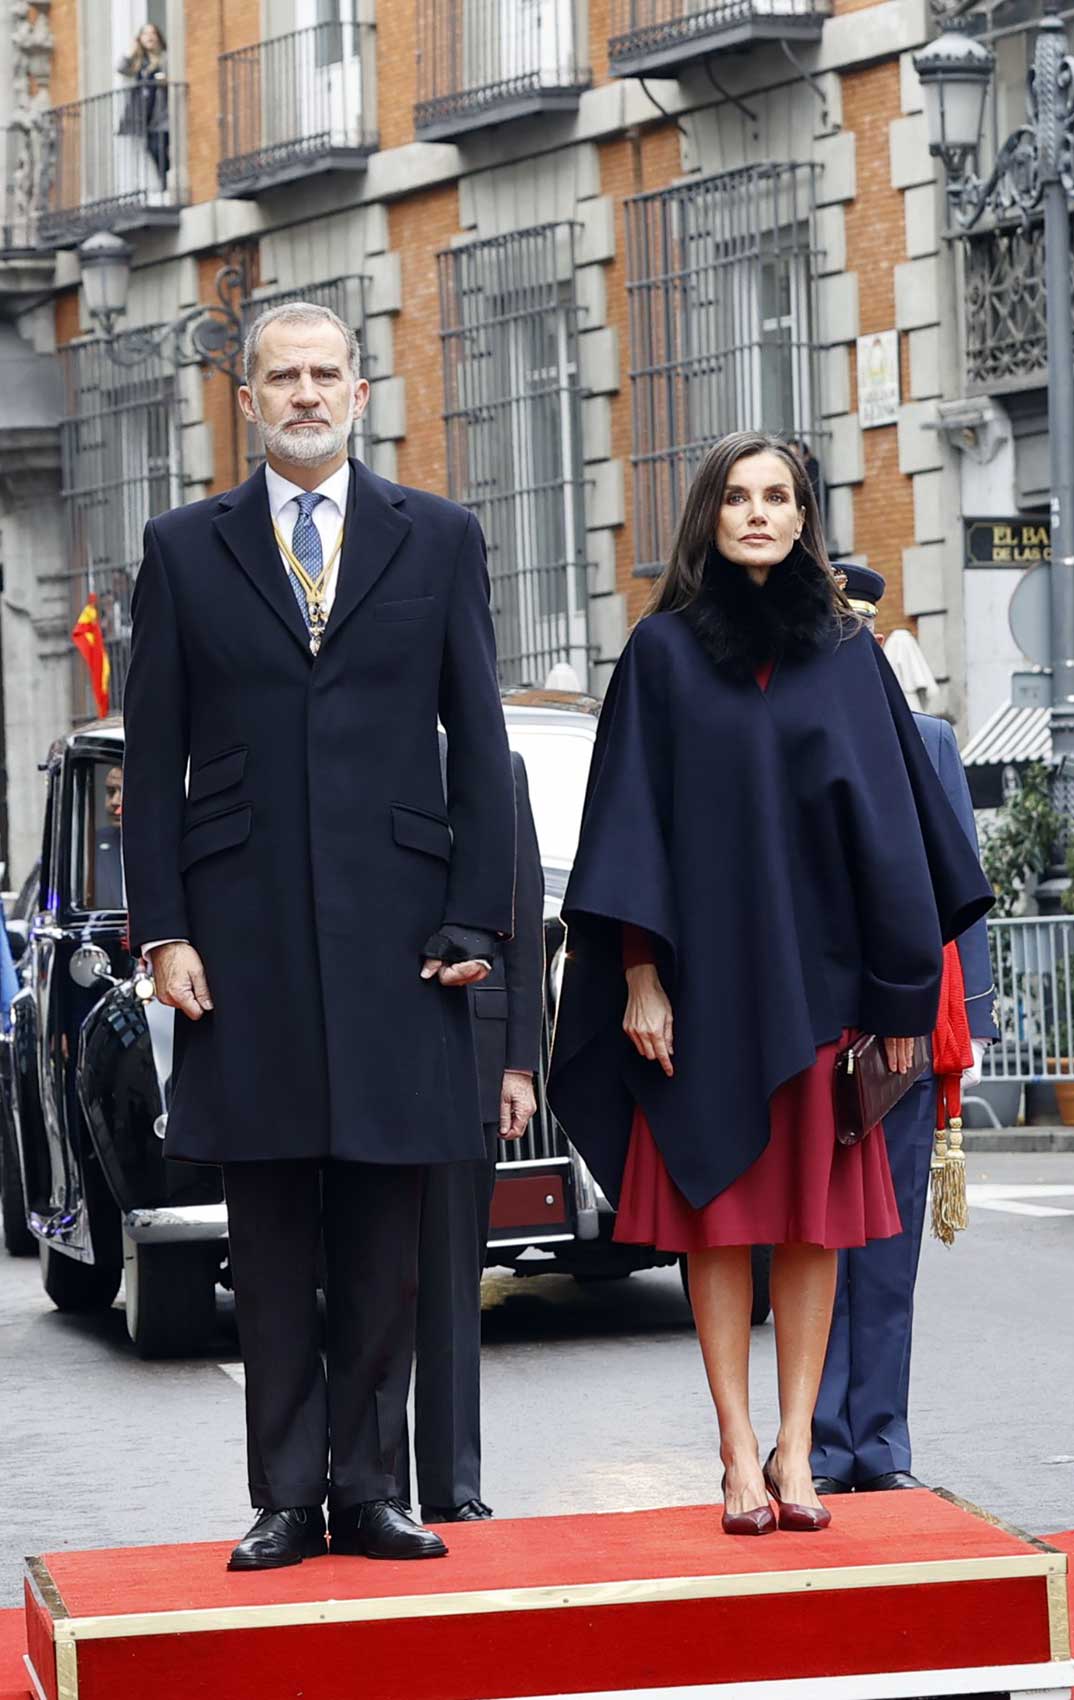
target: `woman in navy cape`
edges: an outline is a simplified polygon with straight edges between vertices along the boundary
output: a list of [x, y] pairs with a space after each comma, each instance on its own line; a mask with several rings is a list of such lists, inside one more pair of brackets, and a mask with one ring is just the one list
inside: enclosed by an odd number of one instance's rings
[[[766, 1493], [777, 1499], [782, 1527], [819, 1529], [830, 1520], [812, 1489], [809, 1442], [836, 1281], [836, 1250], [900, 1232], [882, 1127], [851, 1149], [835, 1141], [831, 1082], [837, 1051], [861, 1031], [884, 1037], [890, 1066], [906, 1070], [914, 1036], [933, 1032], [945, 945], [991, 907], [992, 893], [931, 766], [907, 705], [881, 650], [847, 605], [830, 569], [815, 498], [799, 458], [778, 439], [740, 432], [715, 444], [691, 485], [668, 568], [617, 664], [599, 723], [576, 861], [563, 905], [568, 942], [548, 1091], [556, 1115], [618, 1209], [616, 1238], [688, 1254], [692, 1302], [720, 1429], [726, 1530], [761, 1534], [777, 1526]], [[763, 1474], [748, 1405], [750, 1245], [771, 1244], [781, 1415], [778, 1442]]]

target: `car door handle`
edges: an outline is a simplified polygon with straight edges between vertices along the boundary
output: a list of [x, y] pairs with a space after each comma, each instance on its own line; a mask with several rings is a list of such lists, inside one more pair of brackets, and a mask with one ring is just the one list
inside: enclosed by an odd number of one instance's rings
[[57, 926], [49, 925], [35, 926], [32, 931], [32, 937], [47, 939], [54, 942], [61, 942], [66, 935], [63, 929]]

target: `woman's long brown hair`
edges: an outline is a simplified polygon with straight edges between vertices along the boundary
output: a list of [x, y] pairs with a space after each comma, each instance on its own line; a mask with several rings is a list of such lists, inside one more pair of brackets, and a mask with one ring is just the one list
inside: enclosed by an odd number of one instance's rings
[[[160, 28], [150, 20], [138, 32], [137, 47], [130, 61], [136, 73], [143, 65], [155, 63], [160, 65], [166, 57], [167, 49], [166, 40]], [[158, 53], [152, 54], [148, 53], [141, 43], [141, 36], [145, 29], [151, 27], [155, 30], [159, 45]]]
[[672, 547], [669, 565], [656, 583], [644, 614], [683, 609], [693, 602], [701, 589], [710, 548], [714, 545], [726, 487], [732, 467], [739, 460], [768, 452], [780, 458], [789, 470], [798, 507], [806, 515], [799, 545], [832, 581], [833, 603], [840, 611], [853, 616], [833, 577], [817, 502], [804, 465], [798, 454], [781, 438], [761, 432], [735, 432], [722, 437], [711, 447], [691, 483]]

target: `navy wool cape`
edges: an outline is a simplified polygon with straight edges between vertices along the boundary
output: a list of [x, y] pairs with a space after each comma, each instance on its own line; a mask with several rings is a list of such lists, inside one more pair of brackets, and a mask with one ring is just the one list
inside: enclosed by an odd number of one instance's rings
[[[564, 902], [567, 948], [549, 1080], [549, 1103], [611, 1201], [618, 1199], [635, 1105], [641, 1106], [673, 1182], [696, 1209], [724, 1190], [758, 1158], [769, 1140], [769, 1100], [779, 1086], [814, 1063], [817, 1049], [851, 1027], [888, 1036], [931, 1034], [937, 1014], [943, 946], [990, 909], [994, 895], [941, 787], [892, 670], [870, 633], [833, 634], [810, 652], [779, 661], [766, 690], [715, 665], [681, 613], [667, 612], [645, 618], [630, 637], [613, 677], [598, 727], [576, 860]], [[627, 995], [620, 948], [624, 921], [656, 935], [657, 965], [674, 1012], [674, 1077], [639, 1056], [621, 1029]]]

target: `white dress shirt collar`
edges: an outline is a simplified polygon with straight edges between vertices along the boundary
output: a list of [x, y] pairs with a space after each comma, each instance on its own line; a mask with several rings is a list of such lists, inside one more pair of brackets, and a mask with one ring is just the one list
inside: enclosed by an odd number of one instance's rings
[[[304, 489], [283, 476], [266, 463], [265, 470], [266, 485], [272, 520], [277, 521], [286, 504], [305, 493]], [[316, 492], [334, 504], [341, 520], [345, 517], [348, 497], [351, 469], [348, 461], [316, 487]]]

